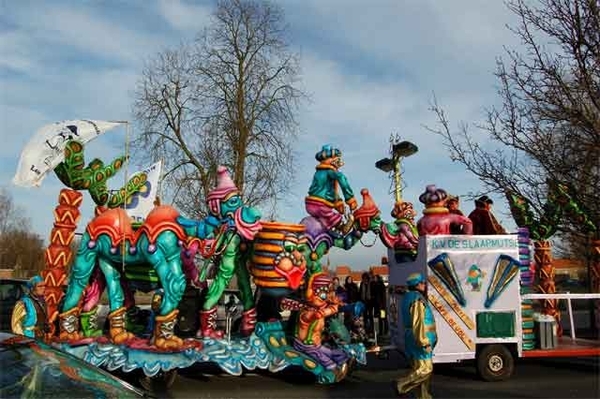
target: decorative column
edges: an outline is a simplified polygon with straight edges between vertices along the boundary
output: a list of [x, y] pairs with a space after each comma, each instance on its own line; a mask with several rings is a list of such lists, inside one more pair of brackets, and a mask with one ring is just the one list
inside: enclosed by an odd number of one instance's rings
[[[538, 275], [538, 284], [537, 288], [540, 294], [552, 294], [556, 293], [555, 280], [555, 269], [552, 263], [551, 245], [550, 241], [544, 240], [534, 241], [534, 258]], [[545, 299], [543, 302], [543, 313], [551, 316], [555, 318], [557, 323], [557, 330], [558, 336], [562, 336], [562, 329], [560, 323], [560, 312], [558, 311], [556, 299]]]
[[[535, 269], [532, 268], [530, 245], [529, 228], [518, 228], [518, 242], [520, 266], [521, 295], [532, 293], [532, 289], [534, 278]], [[531, 350], [535, 348], [535, 339], [533, 313], [533, 300], [525, 299], [521, 303], [522, 327], [522, 344], [523, 350]]]
[[55, 335], [55, 330], [54, 322], [58, 316], [59, 311], [58, 305], [64, 294], [62, 286], [67, 284], [66, 280], [67, 276], [66, 268], [70, 263], [73, 256], [73, 252], [71, 246], [80, 216], [79, 208], [82, 204], [83, 196], [80, 192], [69, 189], [62, 189], [59, 195], [58, 201], [58, 205], [55, 209], [54, 214], [55, 219], [50, 236], [50, 243], [45, 252], [45, 268], [42, 272], [42, 276], [46, 284], [46, 291], [45, 298], [46, 302], [48, 319], [51, 329], [50, 335]]
[[[591, 246], [592, 252], [592, 256], [590, 268], [591, 286], [593, 293], [600, 293], [600, 239], [592, 241]], [[595, 310], [594, 308], [595, 316], [595, 322], [596, 332], [600, 337], [600, 300], [595, 300]]]

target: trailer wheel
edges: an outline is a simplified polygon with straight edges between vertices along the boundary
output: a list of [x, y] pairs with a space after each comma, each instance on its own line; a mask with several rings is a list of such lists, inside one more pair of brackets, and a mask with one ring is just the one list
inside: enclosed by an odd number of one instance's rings
[[477, 370], [479, 377], [486, 381], [500, 381], [508, 379], [512, 374], [514, 370], [514, 359], [512, 354], [508, 348], [503, 345], [495, 344], [483, 347], [477, 354]]
[[161, 371], [153, 377], [149, 377], [145, 375], [142, 376], [139, 381], [140, 385], [147, 391], [152, 392], [164, 392], [169, 390], [172, 386], [176, 380], [178, 373], [177, 369], [173, 369], [168, 371]]

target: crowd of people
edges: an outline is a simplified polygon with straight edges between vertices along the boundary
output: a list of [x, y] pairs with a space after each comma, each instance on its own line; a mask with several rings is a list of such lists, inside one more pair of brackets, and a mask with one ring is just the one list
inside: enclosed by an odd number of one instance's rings
[[[365, 341], [374, 337], [376, 327], [379, 335], [387, 335], [389, 328], [386, 311], [387, 307], [387, 289], [384, 281], [382, 275], [376, 275], [372, 270], [362, 274], [360, 283], [355, 282], [351, 276], [346, 277], [343, 285], [337, 276], [333, 278], [333, 283], [335, 294], [338, 300], [344, 304], [341, 308], [341, 312], [345, 326], [351, 334], [354, 340]], [[377, 320], [377, 326], [374, 324]]]

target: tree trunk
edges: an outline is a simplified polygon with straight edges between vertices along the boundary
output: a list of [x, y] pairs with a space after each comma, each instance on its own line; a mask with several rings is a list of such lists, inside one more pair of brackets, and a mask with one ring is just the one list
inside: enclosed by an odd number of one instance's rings
[[54, 322], [58, 316], [58, 305], [64, 294], [62, 287], [65, 283], [67, 277], [66, 268], [69, 264], [73, 256], [73, 251], [71, 247], [80, 214], [79, 208], [83, 199], [83, 194], [78, 191], [70, 189], [62, 189], [59, 195], [58, 204], [54, 211], [55, 219], [50, 237], [50, 244], [45, 252], [45, 268], [42, 272], [42, 276], [46, 284], [46, 292], [45, 297], [47, 309], [48, 321], [51, 328], [51, 335], [55, 334]]
[[[534, 241], [534, 258], [538, 275], [538, 284], [537, 288], [540, 293], [547, 294], [552, 294], [556, 293], [555, 280], [555, 269], [552, 263], [551, 245], [550, 241], [544, 240]], [[557, 325], [558, 336], [562, 336], [562, 329], [560, 323], [560, 313], [557, 306], [557, 299], [545, 299], [543, 302], [543, 313], [551, 316], [556, 319]]]

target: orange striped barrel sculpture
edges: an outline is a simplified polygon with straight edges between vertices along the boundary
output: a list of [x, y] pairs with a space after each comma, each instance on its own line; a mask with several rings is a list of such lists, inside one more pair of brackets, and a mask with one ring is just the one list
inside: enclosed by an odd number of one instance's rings
[[308, 241], [304, 233], [305, 229], [304, 225], [279, 222], [261, 222], [262, 228], [254, 238], [253, 251], [250, 260], [249, 269], [256, 285], [266, 295], [274, 297], [282, 297], [296, 290], [301, 286], [306, 270], [306, 261], [302, 254], [303, 248]]

